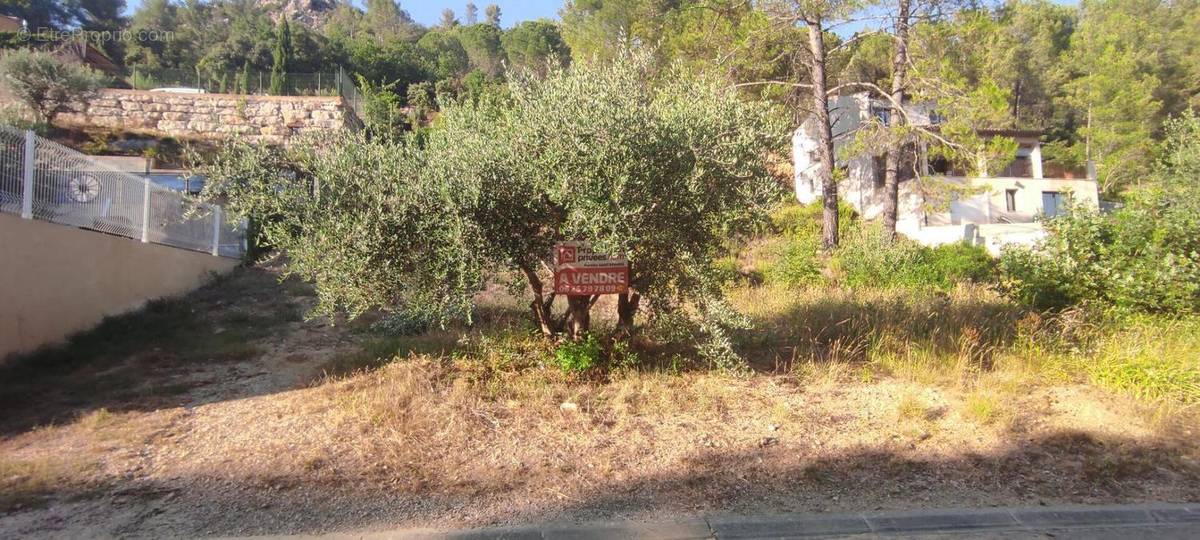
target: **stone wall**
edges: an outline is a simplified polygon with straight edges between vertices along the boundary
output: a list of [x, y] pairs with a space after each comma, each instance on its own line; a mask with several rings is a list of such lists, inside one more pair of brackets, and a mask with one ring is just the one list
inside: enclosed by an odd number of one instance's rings
[[65, 127], [98, 127], [157, 136], [170, 136], [181, 140], [196, 139], [213, 140], [240, 136], [252, 141], [280, 143], [293, 136], [308, 132], [340, 129], [347, 125], [346, 107], [340, 97], [257, 96], [221, 94], [190, 94], [114, 89], [104, 89], [94, 98], [58, 116], [55, 123]]

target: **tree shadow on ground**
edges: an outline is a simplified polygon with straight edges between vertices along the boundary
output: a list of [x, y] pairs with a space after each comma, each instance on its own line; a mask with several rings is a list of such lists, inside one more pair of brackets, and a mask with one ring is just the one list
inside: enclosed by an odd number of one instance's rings
[[[251, 362], [263, 354], [265, 345], [294, 332], [304, 312], [304, 298], [313, 296], [311, 288], [293, 278], [280, 283], [276, 273], [258, 267], [242, 268], [182, 298], [150, 302], [143, 310], [107, 319], [96, 328], [74, 336], [64, 345], [45, 348], [0, 367], [0, 406], [8, 412], [0, 421], [0, 435], [14, 435], [38, 425], [69, 420], [100, 407], [113, 412], [136, 410], [146, 411], [241, 397], [289, 388], [254, 385], [241, 385], [234, 394], [194, 396], [192, 391], [205, 385], [247, 376], [233, 368], [236, 364]], [[863, 362], [879, 351], [903, 355], [919, 349], [933, 356], [961, 358], [985, 368], [997, 352], [1012, 344], [1028, 311], [1009, 303], [954, 299], [936, 294], [916, 297], [903, 295], [834, 295], [789, 304], [786, 309], [754, 320], [754, 329], [739, 335], [739, 347], [758, 371], [773, 372], [800, 362]], [[525, 364], [534, 365], [548, 358], [553, 345], [538, 338], [520, 301], [490, 292], [476, 311], [472, 327], [456, 326], [410, 335], [386, 335], [362, 331], [379, 317], [364, 317], [337, 331], [362, 342], [358, 352], [340, 355], [317, 367], [317, 372], [334, 377], [378, 367], [396, 358], [416, 354], [524, 357]], [[641, 339], [634, 342], [640, 369], [678, 371], [711, 367], [695, 361], [679, 361], [696, 357], [690, 347]], [[598, 334], [610, 330], [613, 307], [601, 302], [594, 317]], [[505, 370], [521, 367], [517, 360]]]
[[784, 369], [797, 362], [866, 362], [879, 353], [901, 356], [921, 354], [934, 358], [954, 358], [969, 362], [978, 367], [989, 367], [997, 353], [1013, 345], [1025, 326], [1037, 325], [1038, 319], [1028, 309], [1015, 304], [994, 300], [953, 298], [941, 293], [898, 293], [889, 295], [875, 294], [856, 297], [848, 294], [830, 295], [812, 299], [802, 299], [777, 312], [753, 318], [754, 329], [739, 336], [740, 344], [756, 369], [768, 371]]
[[11, 435], [45, 423], [65, 421], [90, 410], [105, 408], [113, 411], [162, 409], [192, 402], [186, 393], [206, 381], [188, 377], [200, 371], [217, 369], [254, 358], [263, 353], [264, 343], [302, 318], [302, 309], [295, 299], [308, 293], [305, 286], [291, 280], [281, 283], [275, 274], [259, 268], [237, 268], [232, 275], [223, 276], [183, 297], [151, 301], [141, 310], [104, 319], [96, 328], [71, 336], [65, 344], [46, 347], [6, 362], [0, 369], [0, 408], [6, 412], [0, 419], [0, 435]]
[[[352, 478], [235, 478], [214, 470], [202, 476], [175, 479], [178, 483], [134, 482], [90, 488], [95, 499], [140, 510], [92, 524], [91, 534], [128, 536], [281, 534], [431, 526], [452, 528], [615, 519], [665, 519], [702, 513], [752, 514], [1078, 503], [1181, 502], [1200, 499], [1200, 468], [1196, 465], [1194, 448], [1065, 430], [1033, 438], [1013, 432], [1008, 445], [989, 453], [963, 453], [937, 459], [920, 458], [903, 449], [864, 448], [841, 455], [810, 457], [804, 443], [717, 449], [699, 449], [664, 472], [605, 482], [579, 478], [587, 468], [580, 466], [572, 472], [533, 470], [517, 476], [504, 471], [435, 484], [413, 491], [388, 489], [386, 479], [374, 483]], [[30, 496], [65, 498], [76, 496], [82, 486], [58, 485], [51, 491]], [[56, 522], [54, 527], [72, 527], [69, 520]]]

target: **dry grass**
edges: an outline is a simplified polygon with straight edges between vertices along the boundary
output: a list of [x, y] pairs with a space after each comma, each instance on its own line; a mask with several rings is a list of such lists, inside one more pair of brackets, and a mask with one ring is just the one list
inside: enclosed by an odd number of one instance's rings
[[70, 422], [37, 428], [2, 441], [0, 456], [0, 511], [23, 507], [37, 506], [64, 492], [78, 497], [101, 489], [114, 481], [106, 467], [121, 460], [115, 456], [140, 449], [153, 440], [155, 434], [161, 430], [163, 421], [174, 416], [169, 414], [153, 418], [137, 413], [114, 413], [102, 408], [82, 415]]
[[982, 425], [988, 426], [1000, 424], [1007, 418], [1010, 413], [1005, 407], [1003, 399], [993, 392], [987, 391], [977, 391], [966, 396], [963, 403], [962, 412], [968, 419]]
[[[115, 490], [172, 491], [184, 502], [160, 503], [174, 523], [163, 534], [302, 532], [340, 526], [461, 526], [563, 519], [651, 517], [713, 509], [756, 512], [1107, 501], [1200, 497], [1200, 458], [1187, 405], [1148, 407], [1178, 393], [1140, 397], [1093, 375], [1133, 354], [1094, 337], [1099, 322], [1034, 316], [981, 289], [962, 288], [949, 294], [915, 294], [898, 291], [792, 290], [766, 286], [734, 288], [729, 295], [757, 324], [738, 339], [758, 371], [740, 376], [700, 368], [682, 349], [662, 350], [639, 343], [643, 364], [570, 376], [549, 364], [554, 349], [530, 330], [518, 301], [504, 297], [483, 307], [477, 325], [405, 337], [374, 334], [363, 324], [327, 327], [307, 322], [265, 320], [252, 306], [266, 298], [203, 297], [206, 321], [233, 321], [274, 335], [251, 356], [207, 366], [198, 380], [187, 363], [172, 362], [152, 371], [143, 363], [114, 363], [139, 388], [185, 386], [166, 402], [162, 396], [114, 397], [111, 389], [93, 391], [80, 402], [39, 415], [18, 402], [14, 417], [58, 419], [34, 430], [12, 422], [0, 444], [0, 508]], [[38, 389], [63, 379], [76, 386], [101, 369], [42, 374]], [[270, 289], [270, 306], [292, 306], [308, 297], [286, 285]], [[148, 354], [130, 334], [100, 353]], [[1146, 334], [1188, 351], [1190, 337], [1164, 332]], [[262, 285], [261, 276], [238, 276], [230, 285], [235, 292]], [[264, 506], [304, 508], [304, 515], [272, 514]], [[155, 355], [176, 357], [169, 344], [154, 341]], [[94, 515], [114, 514], [99, 500]], [[386, 511], [370, 505], [388, 500]]]
[[53, 456], [20, 457], [0, 456], [0, 510], [16, 509], [41, 504], [50, 496], [62, 490], [64, 485], [76, 486], [80, 478], [87, 478], [91, 476], [92, 464], [73, 459]]
[[1122, 317], [1079, 310], [1052, 315], [1038, 314], [1008, 301], [984, 286], [962, 286], [950, 293], [892, 290], [795, 289], [766, 285], [758, 287], [738, 287], [730, 291], [731, 300], [756, 322], [756, 330], [743, 340], [752, 360], [762, 368], [793, 372], [802, 377], [872, 380], [883, 376], [921, 384], [962, 388], [1000, 384], [1010, 391], [1014, 385], [1087, 383], [1186, 415], [1200, 403], [1200, 318]]

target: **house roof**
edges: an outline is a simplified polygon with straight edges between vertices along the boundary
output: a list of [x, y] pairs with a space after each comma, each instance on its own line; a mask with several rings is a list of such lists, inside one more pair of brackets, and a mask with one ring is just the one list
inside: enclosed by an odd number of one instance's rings
[[104, 53], [90, 44], [87, 44], [83, 59], [86, 64], [97, 69], [105, 72], [111, 75], [120, 73], [121, 68]]
[[975, 130], [979, 135], [1014, 137], [1039, 137], [1043, 134], [1042, 130], [1003, 129], [1002, 129], [983, 128]]
[[[1007, 128], [978, 128], [974, 130], [977, 135], [988, 137], [1007, 137], [1025, 139], [1040, 139], [1044, 132], [1040, 130], [1012, 129]], [[926, 126], [926, 129], [933, 131], [940, 131], [940, 128], [937, 124], [932, 126]]]
[[78, 40], [62, 43], [55, 52], [62, 58], [70, 57], [88, 66], [111, 75], [118, 75], [122, 69], [100, 50], [85, 41]]
[[22, 18], [12, 16], [0, 15], [0, 32], [20, 32], [24, 27], [24, 22]]

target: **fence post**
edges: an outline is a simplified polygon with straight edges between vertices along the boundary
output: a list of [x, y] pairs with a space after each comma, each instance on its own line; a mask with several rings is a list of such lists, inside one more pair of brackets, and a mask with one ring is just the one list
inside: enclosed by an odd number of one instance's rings
[[213, 230], [212, 249], [211, 253], [214, 257], [219, 255], [220, 228], [222, 207], [215, 205], [213, 207]]
[[23, 186], [22, 209], [21, 216], [25, 219], [33, 219], [32, 206], [34, 190], [34, 182], [36, 158], [36, 139], [33, 130], [26, 130], [25, 135], [25, 140]]
[[141, 242], [145, 243], [149, 243], [150, 210], [151, 206], [150, 201], [151, 196], [150, 181], [148, 177], [143, 178], [144, 189], [143, 192], [144, 197], [143, 204], [143, 209], [141, 238]]

